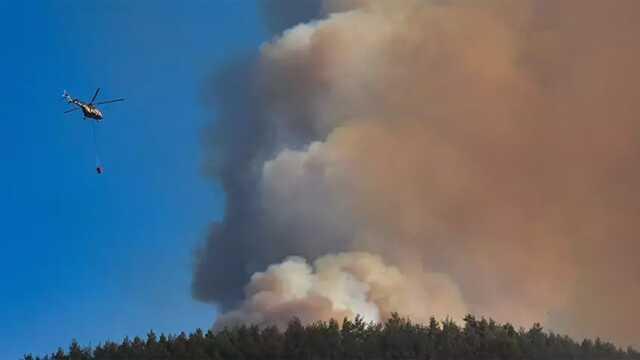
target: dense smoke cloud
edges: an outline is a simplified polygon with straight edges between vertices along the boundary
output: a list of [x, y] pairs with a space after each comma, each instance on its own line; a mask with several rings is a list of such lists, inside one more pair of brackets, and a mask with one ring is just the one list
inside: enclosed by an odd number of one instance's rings
[[[423, 304], [422, 310], [408, 305], [396, 310], [421, 317], [427, 311], [457, 315], [462, 309], [523, 325], [538, 321], [556, 330], [579, 336], [601, 336], [626, 344], [638, 344], [640, 289], [640, 193], [638, 97], [640, 49], [640, 3], [634, 0], [613, 1], [425, 1], [314, 1], [318, 20], [294, 26], [261, 48], [258, 56], [220, 71], [213, 90], [218, 117], [206, 137], [210, 141], [209, 170], [227, 191], [228, 201], [225, 221], [215, 225], [197, 260], [193, 288], [196, 298], [220, 304], [227, 313], [219, 320], [226, 323], [241, 320], [276, 323], [293, 314], [310, 319], [353, 313], [355, 308], [340, 308], [331, 296], [314, 294], [290, 305], [274, 283], [286, 282], [289, 265], [299, 265], [311, 278], [320, 271], [292, 255], [312, 260], [341, 258], [341, 264], [362, 256], [378, 259], [374, 266], [395, 269], [409, 284], [407, 304]], [[442, 293], [461, 296], [449, 309], [442, 309], [424, 276], [439, 276], [446, 285]], [[355, 277], [354, 287], [365, 292], [364, 301], [375, 305], [378, 316], [389, 310], [374, 301], [373, 280]], [[288, 13], [279, 23], [288, 25], [309, 16], [289, 9], [284, 1], [273, 1], [270, 18], [281, 11]], [[277, 306], [264, 306], [261, 290], [271, 294]], [[245, 302], [242, 290], [247, 283]]]
[[380, 257], [365, 253], [352, 253], [322, 256], [311, 265], [300, 257], [290, 257], [281, 263], [269, 266], [266, 271], [253, 274], [246, 290], [246, 299], [237, 309], [221, 315], [215, 323], [218, 328], [239, 323], [263, 325], [275, 324], [284, 328], [294, 314], [303, 322], [309, 323], [319, 319], [341, 319], [358, 315], [369, 321], [381, 321], [390, 317], [391, 313], [399, 309], [412, 314], [413, 319], [427, 322], [431, 316], [457, 318], [464, 316], [467, 310], [462, 301], [459, 291], [445, 274], [426, 273], [408, 278], [395, 267], [386, 265]]

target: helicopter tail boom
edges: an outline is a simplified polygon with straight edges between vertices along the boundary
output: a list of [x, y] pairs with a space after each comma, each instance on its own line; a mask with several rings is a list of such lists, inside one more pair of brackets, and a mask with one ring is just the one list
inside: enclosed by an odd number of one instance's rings
[[66, 90], [63, 90], [62, 98], [67, 102], [70, 103], [72, 103], [74, 100]]

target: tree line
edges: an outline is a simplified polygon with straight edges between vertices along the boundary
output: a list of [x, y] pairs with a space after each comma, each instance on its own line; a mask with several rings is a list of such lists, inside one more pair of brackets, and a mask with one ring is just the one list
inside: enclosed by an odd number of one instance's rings
[[462, 326], [450, 320], [438, 321], [432, 317], [428, 324], [413, 323], [410, 319], [394, 314], [383, 323], [368, 323], [358, 316], [354, 320], [344, 319], [341, 325], [335, 320], [321, 321], [306, 325], [294, 318], [283, 331], [275, 327], [239, 326], [216, 332], [197, 330], [193, 333], [166, 336], [162, 334], [158, 337], [153, 331], [149, 332], [145, 340], [136, 337], [131, 340], [125, 337], [121, 344], [109, 341], [94, 347], [82, 347], [74, 340], [66, 351], [60, 348], [57, 352], [41, 357], [25, 355], [22, 360], [212, 360], [227, 359], [250, 360], [293, 360], [348, 359], [361, 360], [394, 359], [455, 360], [570, 360], [640, 360], [640, 353], [632, 348], [622, 349], [601, 339], [576, 341], [567, 336], [544, 331], [540, 324], [534, 324], [530, 329], [516, 328], [509, 323], [501, 324], [494, 321], [467, 315]]

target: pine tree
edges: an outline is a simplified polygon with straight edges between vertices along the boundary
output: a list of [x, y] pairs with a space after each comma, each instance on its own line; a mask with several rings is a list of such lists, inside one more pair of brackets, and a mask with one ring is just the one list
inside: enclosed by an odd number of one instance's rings
[[352, 320], [344, 318], [341, 327], [335, 320], [315, 322], [304, 326], [299, 319], [293, 319], [283, 332], [273, 326], [264, 328], [242, 325], [217, 332], [197, 330], [188, 336], [184, 333], [174, 336], [157, 335], [151, 330], [145, 341], [135, 336], [131, 342], [126, 336], [120, 344], [108, 341], [94, 348], [82, 348], [75, 339], [70, 344], [68, 354], [60, 349], [55, 353], [39, 358], [24, 354], [23, 360], [211, 360], [236, 359], [240, 360], [313, 359], [351, 359], [355, 360], [404, 359], [453, 360], [640, 360], [640, 353], [631, 347], [624, 350], [598, 338], [591, 340], [587, 339], [578, 343], [567, 336], [545, 331], [539, 323], [526, 330], [522, 328], [517, 331], [509, 324], [499, 324], [492, 320], [469, 315], [465, 317], [463, 328], [450, 319], [439, 322], [432, 317], [427, 325], [415, 324], [395, 313], [384, 323], [365, 323], [360, 316]]

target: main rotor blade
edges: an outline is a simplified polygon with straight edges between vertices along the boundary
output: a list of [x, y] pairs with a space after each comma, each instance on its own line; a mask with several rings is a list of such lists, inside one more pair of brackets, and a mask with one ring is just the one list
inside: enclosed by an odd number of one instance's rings
[[124, 98], [120, 98], [118, 99], [110, 100], [106, 101], [102, 101], [95, 104], [95, 105], [99, 105], [111, 103], [122, 101], [126, 100]]
[[72, 112], [79, 110], [81, 109], [78, 108], [72, 108], [74, 109], [70, 109], [64, 112], [64, 114]]
[[100, 87], [99, 89], [98, 87], [95, 93], [90, 102], [90, 104], [94, 104], [93, 103], [97, 97], [100, 91]]

